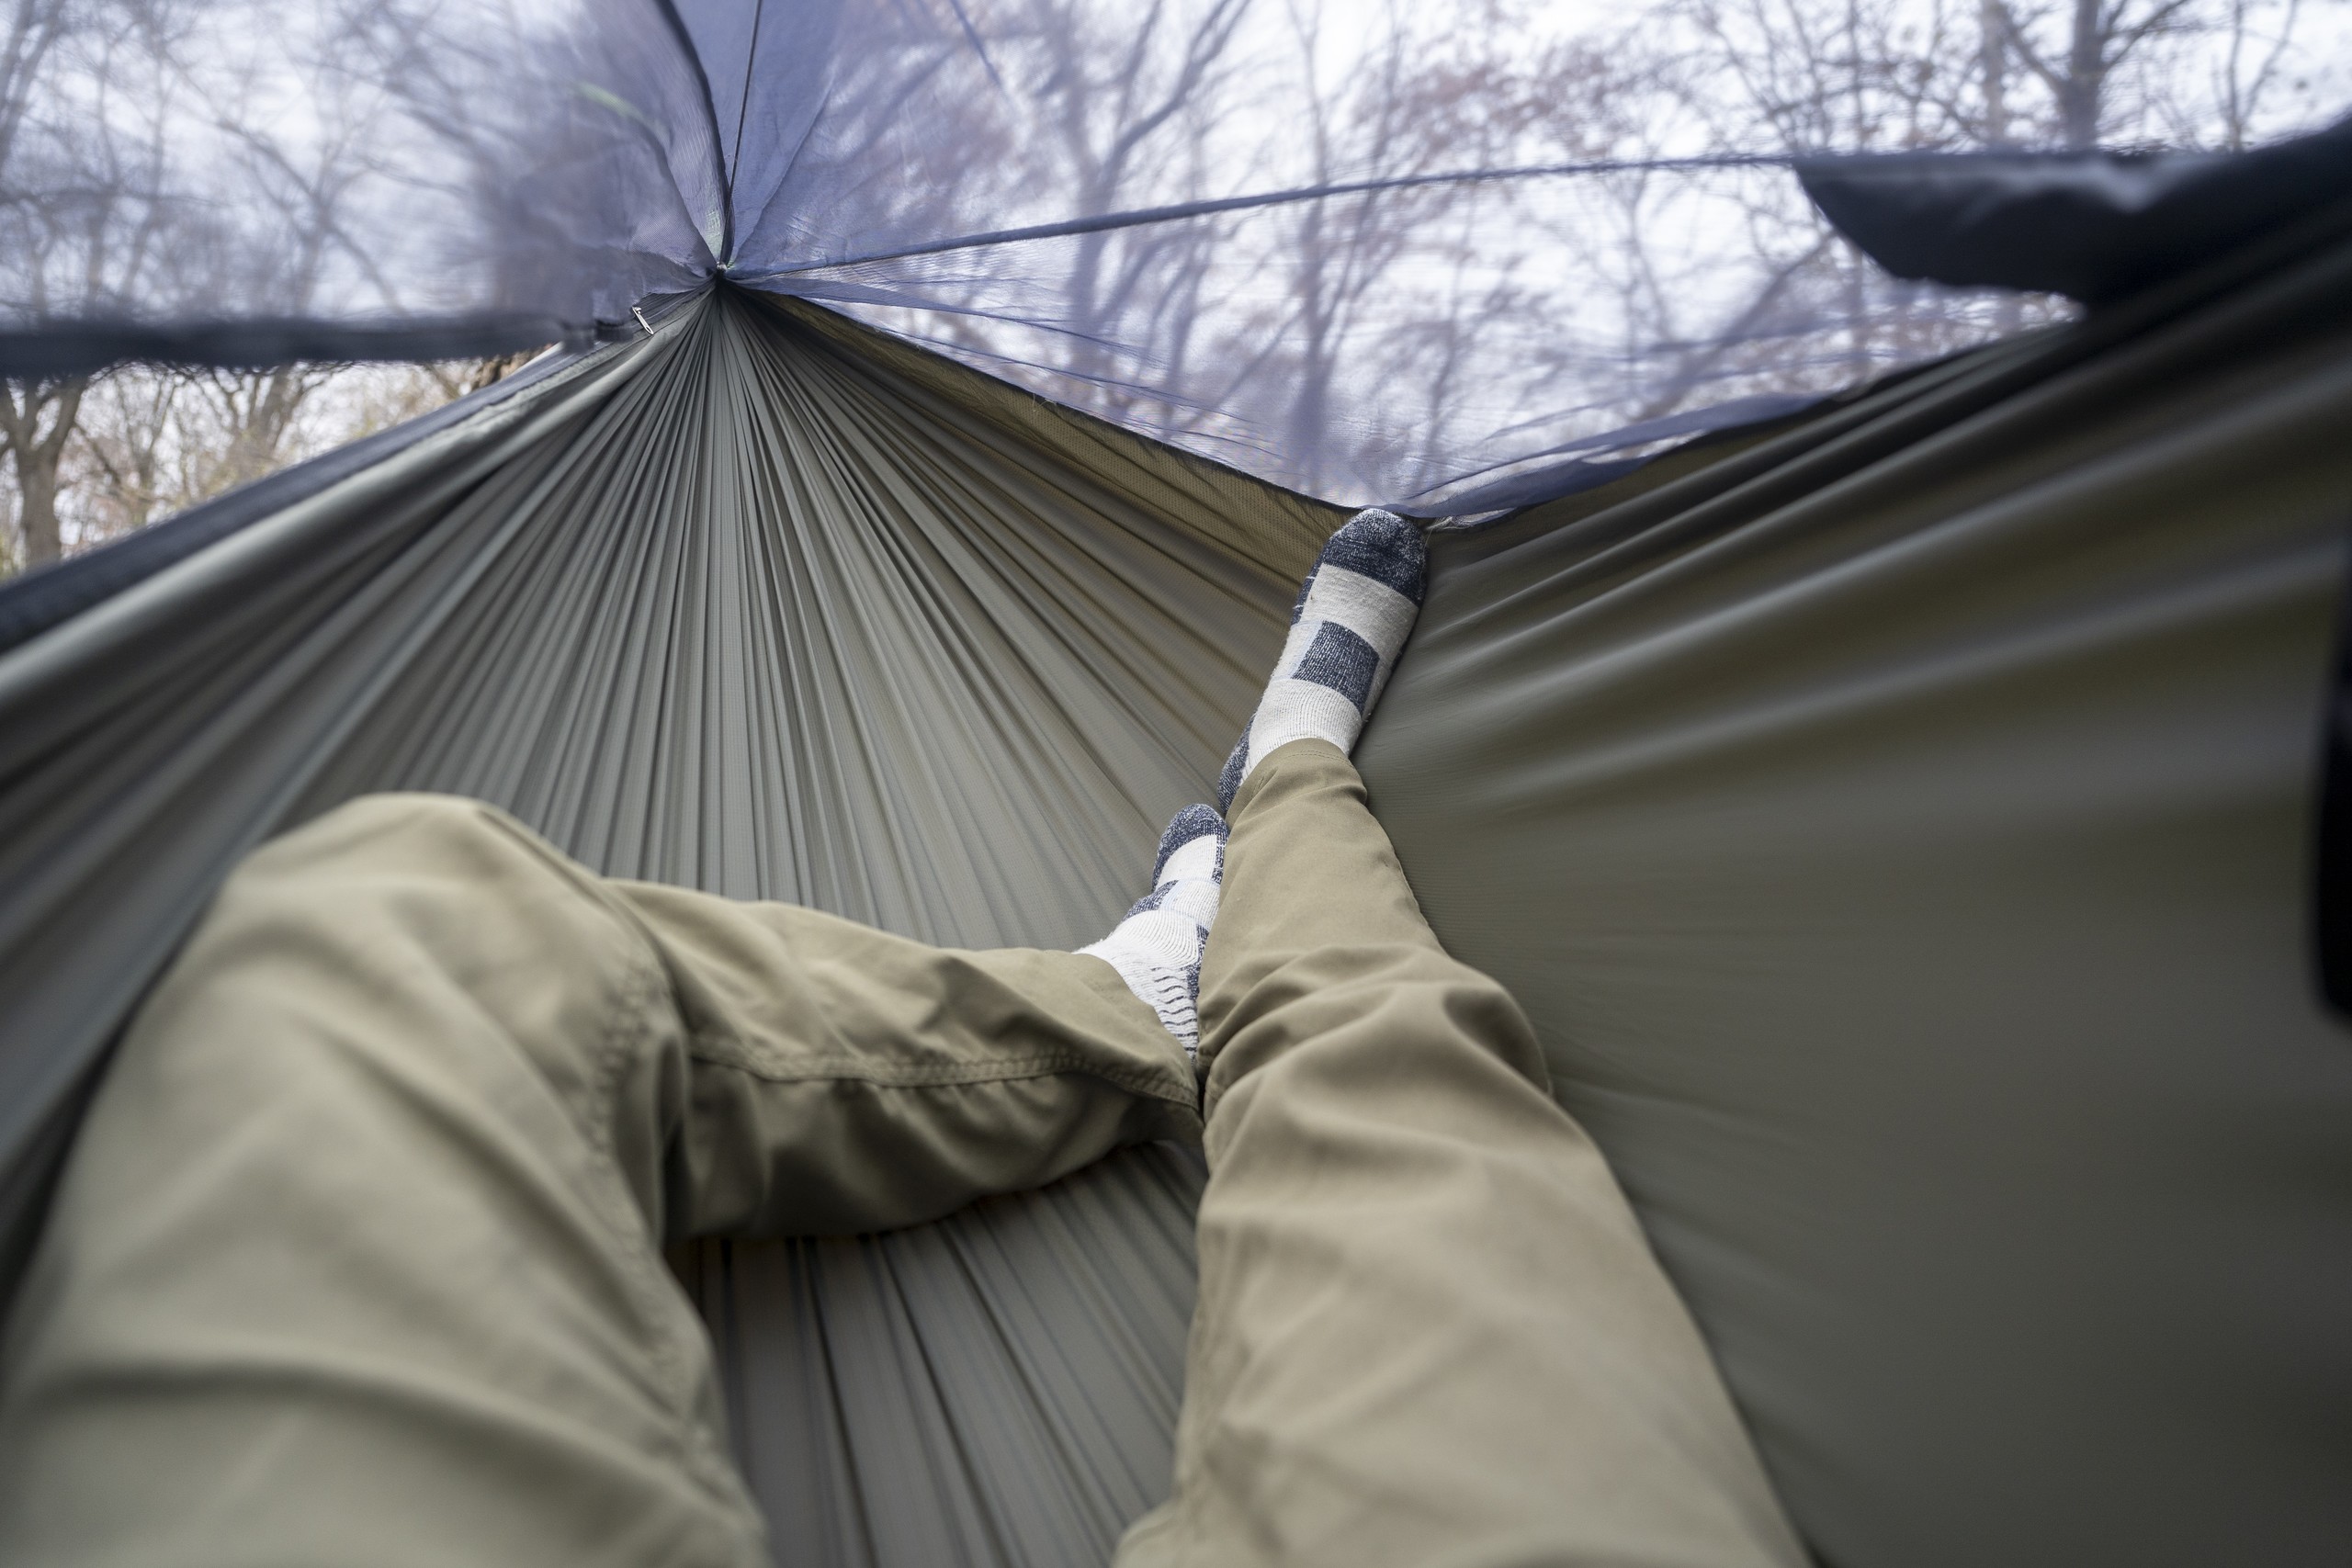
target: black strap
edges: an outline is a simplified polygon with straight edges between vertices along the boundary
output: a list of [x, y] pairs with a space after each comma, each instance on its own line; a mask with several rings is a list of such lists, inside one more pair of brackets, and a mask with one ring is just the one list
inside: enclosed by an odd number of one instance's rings
[[2313, 932], [2318, 981], [2324, 999], [2339, 1013], [2352, 1020], [2352, 576], [2347, 576], [2347, 585], [2339, 617], [2336, 649], [2328, 679], [2324, 710], [2313, 894]]

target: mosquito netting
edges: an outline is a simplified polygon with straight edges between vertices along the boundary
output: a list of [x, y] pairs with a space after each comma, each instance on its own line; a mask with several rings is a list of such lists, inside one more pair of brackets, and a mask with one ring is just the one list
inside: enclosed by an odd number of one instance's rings
[[13, 9], [0, 80], [0, 318], [13, 370], [76, 371], [116, 358], [424, 357], [512, 349], [627, 323], [640, 299], [718, 277], [840, 308], [1077, 408], [1320, 498], [1443, 513], [1526, 499], [1667, 438], [1785, 412], [1805, 399], [2064, 312], [2052, 296], [1955, 290], [1887, 274], [1819, 220], [1789, 165], [1825, 153], [2111, 144], [2233, 148], [2324, 120], [2348, 85], [2327, 68], [2338, 22], [2287, 7], [2116, 6], [2077, 18], [1895, 0], [1854, 8], [1789, 0], [1672, 0], [1634, 11], [1476, 0], [1427, 8], [1313, 0], [28, 0]]

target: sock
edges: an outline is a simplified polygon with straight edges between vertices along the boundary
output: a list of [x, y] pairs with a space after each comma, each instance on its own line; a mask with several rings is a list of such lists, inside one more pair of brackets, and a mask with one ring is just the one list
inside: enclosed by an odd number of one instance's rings
[[1107, 961], [1192, 1056], [1198, 1053], [1197, 1011], [1201, 957], [1218, 907], [1227, 829], [1223, 818], [1206, 805], [1193, 805], [1178, 813], [1163, 833], [1154, 868], [1152, 890], [1138, 900], [1107, 937], [1078, 952]]
[[1303, 587], [1284, 648], [1256, 713], [1225, 767], [1218, 787], [1219, 807], [1229, 810], [1235, 794], [1259, 761], [1281, 745], [1301, 739], [1321, 739], [1350, 753], [1419, 614], [1425, 586], [1427, 552], [1420, 528], [1389, 513], [1376, 509], [1362, 512], [1332, 536]]

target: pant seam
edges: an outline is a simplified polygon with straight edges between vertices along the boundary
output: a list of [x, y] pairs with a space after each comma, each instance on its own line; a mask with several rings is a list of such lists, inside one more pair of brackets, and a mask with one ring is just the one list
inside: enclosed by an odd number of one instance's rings
[[1121, 1088], [1190, 1107], [1194, 1100], [1190, 1081], [1180, 1088], [1148, 1067], [1127, 1068], [1102, 1063], [1079, 1052], [1047, 1053], [981, 1062], [879, 1067], [859, 1057], [842, 1055], [800, 1056], [788, 1066], [760, 1060], [758, 1053], [736, 1036], [699, 1032], [689, 1036], [688, 1053], [698, 1060], [741, 1071], [770, 1083], [852, 1080], [881, 1088], [949, 1087], [1075, 1074], [1099, 1078]]
[[[852, 1056], [813, 1056], [786, 1068], [759, 1059], [759, 1054], [736, 1035], [686, 1030], [686, 1052], [698, 1060], [740, 1070], [766, 1081], [784, 1083], [831, 1079], [866, 1082], [881, 1088], [938, 1087], [1076, 1073], [1099, 1078], [1115, 1086], [1189, 1108], [1197, 1107], [1197, 1089], [1189, 1072], [1175, 1072], [1185, 1080], [1180, 1088], [1148, 1067], [1126, 1068], [1101, 1063], [1079, 1052], [1057, 1052], [988, 1062], [884, 1069]], [[656, 993], [666, 988], [666, 976], [656, 941], [624, 902], [618, 908], [600, 886], [580, 890], [621, 927], [638, 962], [638, 972]], [[488, 807], [487, 819], [534, 855], [576, 882], [581, 869], [558, 855], [497, 808]]]

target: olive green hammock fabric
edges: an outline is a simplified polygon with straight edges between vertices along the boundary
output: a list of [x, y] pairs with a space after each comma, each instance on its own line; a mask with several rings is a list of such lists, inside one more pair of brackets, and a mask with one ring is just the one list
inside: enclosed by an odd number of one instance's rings
[[[2324, 224], [2088, 321], [1956, 360], [1779, 429], [1677, 454], [1611, 488], [1434, 541], [1430, 604], [1360, 755], [1376, 803], [1442, 938], [1514, 988], [1543, 1032], [1566, 1101], [1602, 1142], [1713, 1344], [1800, 1529], [1838, 1565], [2335, 1561], [2352, 1527], [2352, 1037], [2317, 1005], [2304, 936], [2319, 728], [2352, 495], [2352, 251]], [[29, 1215], [90, 1063], [227, 865], [266, 833], [369, 788], [442, 788], [492, 798], [605, 871], [807, 902], [943, 942], [1079, 944], [1124, 907], [1168, 811], [1204, 794], [1274, 653], [1297, 577], [1339, 514], [1057, 410], [873, 334], [720, 294], [189, 558], [0, 659], [0, 1129], [15, 1213]], [[712, 1325], [743, 1461], [786, 1562], [1092, 1563], [1164, 1485], [1191, 1288], [1189, 1156], [1147, 1149], [1035, 1194], [885, 1239], [695, 1248], [679, 1266]]]
[[[652, 341], [619, 345], [146, 581], [0, 660], [0, 1127], [20, 1209], [85, 1070], [230, 864], [257, 840], [364, 791], [442, 790], [496, 801], [600, 871], [808, 904], [944, 944], [1079, 946], [1102, 936], [1147, 883], [1159, 828], [1178, 807], [1204, 798], [1278, 649], [1299, 578], [1342, 514], [1184, 458], [879, 338], [720, 294], [676, 309]], [[1153, 1148], [1108, 1162], [1050, 1193], [1008, 1201], [882, 1241], [700, 1249], [679, 1261], [714, 1323], [747, 1467], [792, 1562], [1098, 1564], [1126, 1524], [1165, 1495], [1192, 1292], [1196, 1156]]]
[[1430, 602], [1358, 759], [1418, 895], [1450, 949], [1506, 982], [1538, 1025], [1561, 1099], [1600, 1142], [1712, 1344], [1795, 1522], [1826, 1564], [1876, 1567], [2342, 1562], [2352, 1540], [2352, 1032], [2321, 1004], [2309, 934], [2322, 744], [2352, 518], [2352, 254], [2336, 242], [2289, 243], [2061, 333], [1973, 355], [1708, 465], [1533, 513], [1436, 549]]

